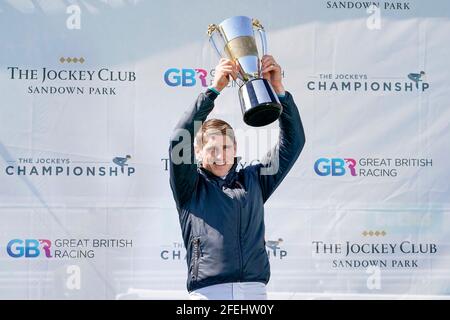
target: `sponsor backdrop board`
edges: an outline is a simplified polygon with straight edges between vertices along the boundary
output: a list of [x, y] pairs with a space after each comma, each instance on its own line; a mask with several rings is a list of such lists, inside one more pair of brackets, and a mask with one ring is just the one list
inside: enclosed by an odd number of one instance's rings
[[[450, 74], [450, 3], [446, 1], [293, 1], [219, 1], [197, 2], [175, 1], [1, 1], [0, 5], [0, 299], [47, 299], [186, 298], [186, 268], [178, 218], [168, 181], [168, 139], [179, 117], [211, 82], [217, 57], [206, 37], [207, 26], [237, 14], [258, 18], [267, 31], [268, 49], [282, 67], [285, 87], [296, 99], [306, 132], [306, 145], [297, 163], [266, 205], [266, 242], [273, 272], [268, 287], [270, 298], [448, 296], [450, 292], [450, 177], [449, 164]], [[242, 167], [259, 158], [277, 141], [277, 124], [257, 129], [244, 125], [235, 84], [219, 96], [211, 116], [228, 120], [237, 132]]]

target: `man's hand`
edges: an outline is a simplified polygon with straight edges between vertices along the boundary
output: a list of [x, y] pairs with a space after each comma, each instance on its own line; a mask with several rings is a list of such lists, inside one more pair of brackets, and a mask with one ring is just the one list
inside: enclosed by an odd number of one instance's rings
[[213, 84], [212, 83], [213, 88], [220, 92], [222, 90], [227, 86], [230, 80], [230, 76], [235, 80], [237, 77], [237, 67], [235, 63], [231, 60], [222, 58], [217, 66], [216, 65], [214, 77]]
[[264, 79], [268, 80], [271, 84], [276, 93], [283, 95], [285, 94], [285, 90], [282, 83], [282, 79], [281, 68], [276, 62], [272, 55], [264, 55], [262, 58], [262, 75]]

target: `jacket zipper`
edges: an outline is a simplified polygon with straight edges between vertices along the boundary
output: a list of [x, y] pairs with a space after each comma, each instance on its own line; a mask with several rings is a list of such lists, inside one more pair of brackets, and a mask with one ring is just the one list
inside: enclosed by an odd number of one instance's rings
[[239, 260], [239, 282], [242, 280], [243, 276], [243, 264], [242, 260], [243, 260], [242, 256], [241, 243], [241, 235], [240, 231], [241, 227], [241, 200], [239, 199], [239, 195], [237, 191], [235, 191], [235, 192], [237, 199], [239, 212], [238, 217], [237, 231]]
[[193, 280], [196, 280], [198, 277], [199, 262], [200, 256], [200, 240], [199, 238], [195, 238], [193, 239], [194, 249], [194, 257], [193, 276]]

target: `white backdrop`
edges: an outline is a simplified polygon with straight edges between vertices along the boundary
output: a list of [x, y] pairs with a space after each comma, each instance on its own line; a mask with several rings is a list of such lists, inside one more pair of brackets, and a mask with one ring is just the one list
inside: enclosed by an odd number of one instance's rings
[[[205, 88], [201, 80], [204, 71], [206, 86], [212, 79], [210, 72], [218, 61], [206, 37], [207, 26], [237, 14], [258, 18], [267, 30], [269, 50], [283, 68], [285, 88], [292, 93], [300, 110], [307, 139], [306, 146], [291, 172], [266, 205], [266, 240], [274, 242], [268, 249], [273, 273], [268, 286], [272, 298], [358, 295], [362, 297], [432, 295], [450, 295], [450, 198], [449, 185], [450, 53], [450, 5], [446, 0], [378, 2], [379, 7], [366, 10], [365, 1], [207, 1], [16, 1], [0, 2], [0, 298], [66, 299], [79, 298], [113, 299], [133, 289], [142, 289], [146, 298], [184, 298], [186, 270], [177, 214], [169, 187], [167, 165], [169, 136], [179, 117]], [[238, 133], [238, 152], [246, 163], [264, 153], [276, 139], [276, 124], [258, 130], [244, 125], [235, 86], [222, 92], [211, 115], [229, 121]], [[115, 240], [98, 246], [99, 240]], [[347, 242], [353, 250], [347, 255]]]

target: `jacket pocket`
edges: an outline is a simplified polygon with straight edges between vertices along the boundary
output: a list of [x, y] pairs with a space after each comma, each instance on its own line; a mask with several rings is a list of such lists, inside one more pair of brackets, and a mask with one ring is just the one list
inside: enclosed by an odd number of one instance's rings
[[192, 257], [193, 261], [192, 276], [192, 280], [194, 280], [194, 281], [198, 279], [199, 266], [199, 262], [201, 255], [200, 239], [199, 237], [195, 237], [194, 239], [193, 237], [193, 255]]

